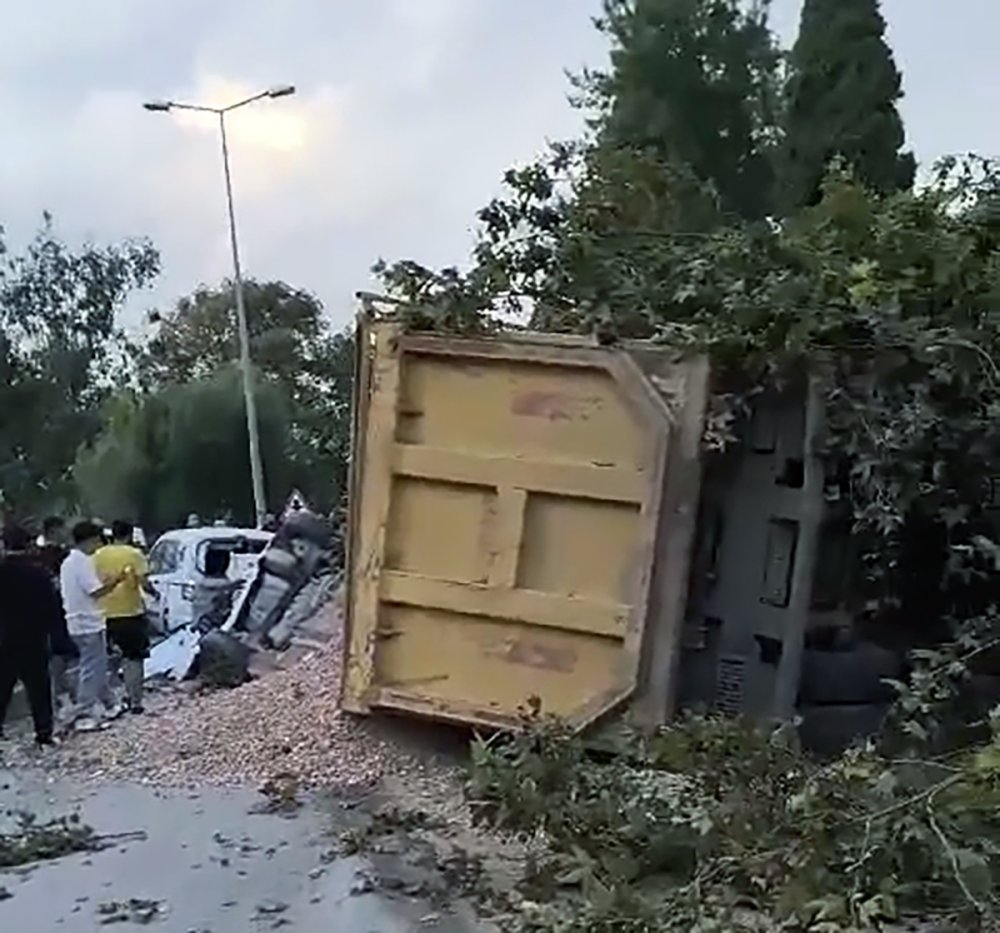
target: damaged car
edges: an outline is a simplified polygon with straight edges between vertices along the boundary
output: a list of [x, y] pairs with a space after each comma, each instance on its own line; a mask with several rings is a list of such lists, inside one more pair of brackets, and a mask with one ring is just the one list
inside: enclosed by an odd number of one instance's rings
[[157, 540], [148, 556], [149, 572], [148, 581], [150, 591], [147, 595], [147, 614], [155, 631], [165, 635], [190, 626], [197, 621], [201, 608], [198, 604], [206, 589], [211, 590], [218, 586], [220, 565], [226, 582], [235, 584], [253, 574], [261, 555], [274, 538], [271, 533], [254, 529], [227, 527], [181, 528], [166, 532]]
[[186, 621], [179, 627], [167, 629], [167, 637], [154, 647], [146, 666], [146, 677], [165, 676], [180, 680], [195, 671], [225, 671], [218, 685], [233, 686], [245, 677], [252, 653], [262, 650], [282, 651], [290, 645], [298, 629], [327, 602], [341, 582], [343, 555], [341, 539], [326, 520], [310, 511], [292, 511], [273, 535], [258, 531], [247, 546], [255, 546], [263, 534], [268, 540], [249, 562], [241, 549], [202, 545], [198, 573], [184, 599]]

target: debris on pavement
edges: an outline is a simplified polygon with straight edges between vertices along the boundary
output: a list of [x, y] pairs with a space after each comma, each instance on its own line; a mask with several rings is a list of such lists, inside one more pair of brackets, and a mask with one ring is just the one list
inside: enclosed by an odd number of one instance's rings
[[385, 896], [417, 898], [431, 906], [436, 917], [448, 912], [457, 899], [473, 904], [482, 919], [497, 918], [508, 912], [517, 898], [517, 886], [534, 854], [540, 851], [538, 840], [511, 836], [483, 834], [475, 827], [471, 809], [461, 793], [461, 785], [454, 774], [447, 773], [400, 780], [390, 776], [380, 784], [380, 789], [342, 819], [344, 824], [331, 859], [363, 858], [363, 865], [355, 873], [350, 896], [361, 897], [375, 893]]
[[[0, 786], [8, 803], [45, 815], [78, 805], [82, 822], [112, 831], [139, 824], [149, 831], [146, 840], [111, 847], [96, 855], [62, 859], [29, 871], [0, 872], [0, 880], [15, 896], [0, 903], [0, 931], [26, 933], [162, 930], [166, 933], [255, 933], [278, 928], [303, 933], [328, 933], [332, 930], [413, 933], [420, 918], [438, 907], [422, 900], [375, 892], [367, 899], [348, 896], [361, 860], [323, 860], [348, 815], [360, 811], [368, 792], [312, 794], [293, 820], [282, 815], [249, 815], [257, 800], [257, 787], [170, 789], [117, 781], [90, 785], [73, 778], [51, 780], [41, 769], [6, 772], [0, 767]], [[98, 903], [125, 902], [132, 897], [152, 900], [161, 905], [161, 914], [148, 925], [124, 921], [103, 925], [97, 912]], [[441, 929], [457, 933], [488, 933], [475, 919], [471, 903], [455, 900]], [[340, 803], [358, 801], [354, 810], [342, 810]]]
[[154, 645], [145, 664], [145, 678], [165, 676], [178, 680], [182, 679], [190, 669], [197, 655], [201, 634], [189, 628], [183, 628]]
[[[35, 813], [25, 810], [12, 810], [3, 813], [0, 822], [0, 871], [59, 859], [72, 854], [98, 852], [124, 843], [144, 840], [147, 836], [144, 830], [99, 835], [90, 825], [83, 822], [78, 813], [42, 820]], [[5, 899], [0, 888], [0, 900]]]
[[292, 647], [282, 655], [283, 666], [263, 670], [251, 681], [233, 689], [197, 692], [193, 683], [149, 691], [146, 715], [121, 719], [105, 732], [69, 737], [63, 745], [42, 754], [13, 746], [4, 755], [5, 765], [43, 765], [52, 776], [62, 774], [100, 781], [129, 780], [160, 786], [263, 784], [270, 781], [299, 788], [370, 786], [386, 773], [402, 773], [422, 767], [419, 758], [390, 735], [383, 736], [377, 724], [351, 719], [340, 711], [341, 626], [335, 602], [322, 609], [325, 644], [319, 647]]
[[14, 818], [14, 826], [7, 830], [0, 831], [0, 870], [58, 858], [73, 853], [94, 851], [102, 847], [103, 843], [90, 826], [83, 824], [76, 815], [39, 822], [33, 813], [20, 812], [9, 815]]
[[292, 813], [302, 807], [303, 801], [299, 794], [301, 788], [298, 775], [286, 773], [276, 775], [265, 782], [260, 789], [260, 793], [265, 797], [265, 803], [258, 808], [258, 812], [271, 813]]
[[108, 925], [118, 923], [128, 923], [146, 925], [162, 917], [163, 911], [163, 905], [157, 901], [138, 898], [130, 898], [123, 901], [106, 901], [97, 906], [97, 914], [100, 925]]
[[203, 685], [219, 688], [234, 688], [246, 682], [249, 678], [250, 648], [229, 633], [218, 631], [210, 631], [203, 636], [198, 647], [198, 678]]
[[280, 914], [288, 910], [289, 906], [287, 903], [276, 901], [266, 901], [257, 904], [256, 909], [257, 914], [264, 916]]

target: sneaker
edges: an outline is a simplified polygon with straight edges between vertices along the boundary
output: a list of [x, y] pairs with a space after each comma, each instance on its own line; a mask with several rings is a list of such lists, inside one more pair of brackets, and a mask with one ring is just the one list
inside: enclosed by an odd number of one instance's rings
[[91, 732], [96, 731], [101, 728], [101, 724], [93, 717], [89, 716], [82, 716], [76, 720], [75, 725], [76, 732]]
[[119, 702], [115, 702], [113, 706], [107, 709], [106, 714], [108, 720], [112, 720], [120, 717], [125, 712], [125, 705]]
[[61, 744], [61, 740], [57, 737], [53, 735], [45, 737], [36, 737], [36, 745], [39, 749], [56, 747]]

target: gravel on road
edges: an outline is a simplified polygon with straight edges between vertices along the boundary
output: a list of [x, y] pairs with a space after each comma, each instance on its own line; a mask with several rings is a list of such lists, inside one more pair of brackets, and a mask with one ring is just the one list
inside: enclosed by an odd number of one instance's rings
[[393, 734], [380, 724], [346, 716], [339, 707], [341, 667], [340, 626], [336, 625], [327, 644], [316, 647], [286, 667], [273, 670], [235, 689], [198, 692], [176, 686], [149, 692], [146, 715], [122, 717], [103, 732], [70, 735], [60, 747], [42, 752], [33, 751], [26, 739], [1, 746], [4, 765], [44, 767], [49, 773], [102, 781], [125, 780], [164, 786], [237, 785], [282, 780], [306, 789], [368, 787], [387, 774], [399, 775], [451, 771], [451, 765]]

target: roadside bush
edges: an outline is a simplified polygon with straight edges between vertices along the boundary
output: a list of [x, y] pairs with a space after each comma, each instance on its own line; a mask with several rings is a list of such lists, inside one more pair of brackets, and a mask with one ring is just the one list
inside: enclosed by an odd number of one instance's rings
[[503, 928], [524, 931], [676, 931], [714, 933], [743, 930], [841, 931], [886, 929], [913, 917], [945, 922], [944, 930], [998, 930], [997, 894], [1000, 865], [1000, 713], [990, 718], [985, 742], [944, 755], [934, 755], [935, 723], [951, 714], [970, 657], [980, 650], [957, 641], [932, 653], [923, 651], [913, 683], [896, 685], [899, 696], [886, 735], [823, 765], [800, 752], [791, 729], [764, 730], [736, 720], [691, 715], [651, 736], [629, 735], [619, 754], [602, 761], [588, 754], [583, 742], [537, 712], [527, 713], [521, 730], [506, 741], [476, 741], [467, 790], [479, 820], [496, 830], [533, 836], [540, 854], [526, 870], [519, 901]]

